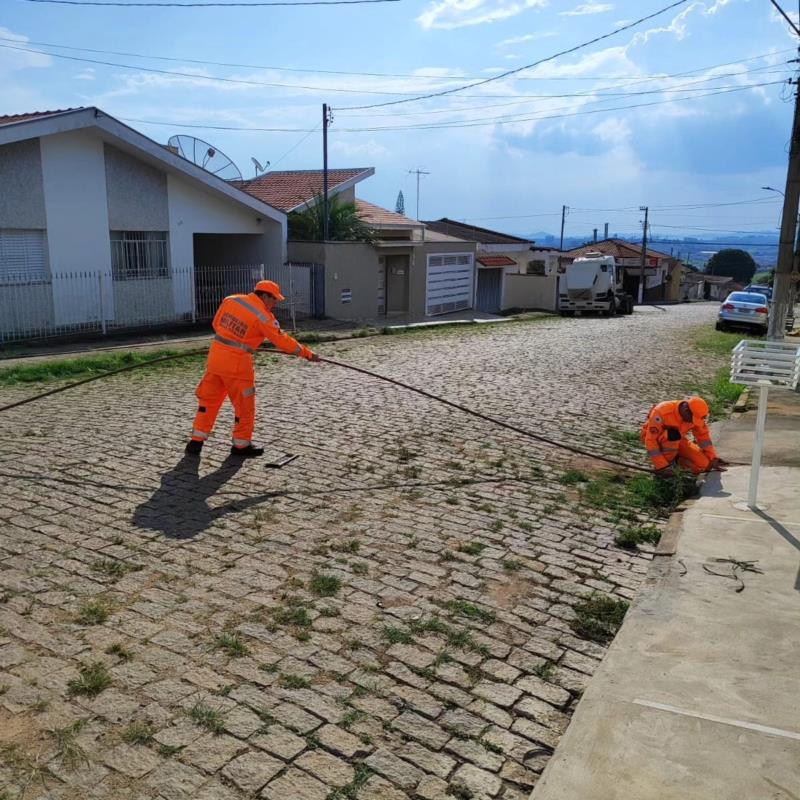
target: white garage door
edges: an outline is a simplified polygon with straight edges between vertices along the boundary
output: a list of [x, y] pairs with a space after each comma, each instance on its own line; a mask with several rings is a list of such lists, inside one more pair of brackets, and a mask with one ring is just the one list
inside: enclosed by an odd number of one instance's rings
[[473, 281], [474, 269], [472, 253], [428, 255], [427, 271], [426, 314], [431, 315], [442, 314], [471, 308], [473, 304]]

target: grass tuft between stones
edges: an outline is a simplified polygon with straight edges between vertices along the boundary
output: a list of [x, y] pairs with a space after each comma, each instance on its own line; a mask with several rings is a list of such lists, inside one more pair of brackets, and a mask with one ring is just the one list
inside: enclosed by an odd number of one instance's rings
[[593, 593], [574, 607], [576, 617], [570, 624], [574, 632], [581, 638], [602, 643], [610, 641], [616, 634], [621, 626], [629, 606], [628, 602], [598, 593]]

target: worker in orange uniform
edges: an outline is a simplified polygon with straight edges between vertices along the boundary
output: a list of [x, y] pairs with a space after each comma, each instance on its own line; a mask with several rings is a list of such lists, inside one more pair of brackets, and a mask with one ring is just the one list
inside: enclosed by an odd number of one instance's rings
[[[679, 466], [690, 470], [695, 475], [713, 470], [726, 471], [726, 462], [719, 458], [712, 443], [706, 420], [709, 410], [706, 400], [698, 396], [692, 396], [685, 400], [665, 401], [653, 406], [641, 431], [641, 438], [653, 463], [657, 475], [666, 476], [672, 472], [676, 461]], [[693, 435], [694, 443], [686, 437], [689, 433]]]
[[282, 351], [313, 361], [319, 361], [319, 356], [282, 331], [272, 311], [276, 304], [285, 299], [277, 283], [263, 279], [257, 283], [252, 293], [231, 295], [225, 298], [217, 311], [212, 323], [215, 335], [209, 351], [206, 372], [196, 390], [199, 403], [190, 441], [186, 447], [187, 454], [198, 455], [212, 431], [220, 408], [226, 396], [231, 400], [235, 414], [231, 454], [240, 457], [255, 457], [263, 454], [263, 448], [253, 446], [251, 439], [255, 423], [255, 380], [253, 354], [266, 339]]

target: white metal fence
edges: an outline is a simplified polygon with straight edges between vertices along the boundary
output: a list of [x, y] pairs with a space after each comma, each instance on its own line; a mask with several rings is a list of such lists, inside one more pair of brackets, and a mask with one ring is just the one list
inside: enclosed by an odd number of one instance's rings
[[262, 265], [204, 266], [170, 269], [161, 275], [121, 275], [116, 271], [89, 271], [57, 274], [38, 280], [19, 280], [0, 283], [0, 342], [18, 342], [43, 338], [88, 334], [104, 335], [111, 332], [203, 322], [212, 319], [221, 300], [229, 294], [250, 292], [259, 279], [270, 279], [279, 283], [287, 300], [275, 309], [283, 325], [294, 329], [298, 321], [323, 314], [324, 293], [319, 265], [286, 263], [279, 265]]

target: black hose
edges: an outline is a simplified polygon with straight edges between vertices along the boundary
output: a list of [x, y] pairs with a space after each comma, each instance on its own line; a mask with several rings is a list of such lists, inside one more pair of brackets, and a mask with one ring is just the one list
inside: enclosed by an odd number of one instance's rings
[[[331, 359], [320, 357], [321, 362], [348, 369], [411, 391], [485, 421], [558, 448], [626, 469], [650, 474], [650, 470], [641, 466], [617, 460], [578, 448], [523, 429], [405, 383], [362, 368]], [[208, 351], [204, 348], [150, 360], [103, 373], [0, 407], [0, 413], [13, 409], [38, 400], [111, 376], [156, 364], [197, 355]], [[282, 352], [269, 350], [270, 354]]]
[[206, 348], [181, 353], [149, 360], [103, 373], [65, 385], [31, 397], [0, 407], [0, 413], [56, 394], [92, 382], [114, 375], [159, 363], [197, 355], [208, 352]]
[[328, 358], [320, 357], [320, 361], [367, 375], [406, 389], [475, 417], [547, 444], [620, 467], [649, 474], [651, 470], [641, 466], [613, 459], [574, 447], [538, 434], [534, 433], [481, 413], [459, 404], [397, 380], [389, 378], [368, 370]]

